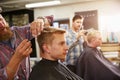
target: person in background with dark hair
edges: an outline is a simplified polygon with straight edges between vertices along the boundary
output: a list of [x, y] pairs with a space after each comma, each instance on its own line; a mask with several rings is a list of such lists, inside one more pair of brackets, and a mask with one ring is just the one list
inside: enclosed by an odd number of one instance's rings
[[65, 37], [65, 30], [63, 30], [59, 28], [54, 28], [50, 27], [48, 28], [44, 28], [40, 35], [37, 38], [38, 43], [40, 48], [40, 54], [42, 58], [33, 68], [29, 78], [29, 80], [82, 80], [82, 78], [81, 78], [68, 69], [65, 65], [60, 62], [59, 60], [61, 60], [65, 59], [66, 53], [67, 55], [68, 47], [66, 44]]
[[102, 38], [100, 32], [97, 30], [90, 30], [92, 31], [88, 31], [86, 38], [87, 38], [87, 46], [79, 57], [76, 65], [76, 74], [83, 78], [85, 80], [120, 80], [120, 68], [117, 66], [116, 66], [106, 58], [104, 56], [100, 49], [101, 48], [99, 48], [102, 43]]
[[31, 44], [30, 40], [34, 37], [37, 37], [40, 33], [42, 29], [43, 31], [43, 24], [44, 26], [43, 22], [42, 22], [38, 20], [33, 21], [30, 25], [28, 25], [20, 27], [9, 27], [9, 26], [5, 20], [2, 16], [1, 14], [0, 17], [0, 80], [28, 80], [28, 79], [30, 72], [30, 63], [29, 56], [32, 51]]
[[84, 39], [83, 39], [85, 31], [84, 29], [83, 31], [83, 22], [84, 18], [83, 17], [79, 15], [75, 15], [72, 20], [72, 26], [70, 30], [69, 29], [66, 36], [66, 40], [68, 47], [69, 45], [69, 49], [66, 57], [65, 63], [69, 69], [75, 73], [76, 73], [76, 68], [75, 67], [77, 59], [81, 53], [82, 50], [83, 52], [83, 45]]

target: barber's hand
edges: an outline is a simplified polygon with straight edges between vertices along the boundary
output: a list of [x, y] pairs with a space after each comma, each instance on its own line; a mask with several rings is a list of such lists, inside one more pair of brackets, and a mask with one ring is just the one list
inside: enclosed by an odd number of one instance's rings
[[31, 44], [31, 42], [26, 39], [24, 39], [19, 45], [16, 49], [14, 54], [14, 58], [17, 58], [21, 61], [22, 60], [28, 56], [29, 56], [32, 51]]
[[80, 30], [78, 33], [77, 38], [78, 40], [81, 36], [85, 36], [86, 30]]
[[44, 24], [43, 20], [39, 19], [37, 19], [31, 23], [30, 28], [31, 32], [33, 37], [38, 37], [36, 36], [40, 35], [41, 31], [43, 30]]

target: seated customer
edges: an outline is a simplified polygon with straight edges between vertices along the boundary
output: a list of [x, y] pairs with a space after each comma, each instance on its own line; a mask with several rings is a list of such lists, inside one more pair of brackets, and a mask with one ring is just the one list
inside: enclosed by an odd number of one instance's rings
[[59, 29], [55, 28], [44, 28], [40, 35], [37, 38], [38, 43], [40, 48], [40, 54], [42, 58], [42, 60], [36, 64], [33, 68], [31, 73], [30, 76], [29, 80], [82, 80], [81, 78], [72, 72], [65, 66], [61, 63], [60, 62], [59, 60], [64, 60], [67, 52], [68, 50], [68, 46], [66, 45], [65, 38], [65, 31], [58, 28]]
[[80, 57], [78, 58], [77, 67], [77, 75], [78, 75], [84, 79], [85, 80], [120, 80], [120, 69], [104, 57], [103, 53], [102, 53], [98, 47], [102, 44], [102, 41], [100, 32], [96, 30], [93, 30], [87, 33], [87, 46], [84, 50]]

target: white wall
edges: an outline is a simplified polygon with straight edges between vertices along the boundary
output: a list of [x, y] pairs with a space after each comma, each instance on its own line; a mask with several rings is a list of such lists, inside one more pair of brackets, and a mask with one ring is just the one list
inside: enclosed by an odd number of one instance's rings
[[[75, 12], [85, 11], [94, 10], [98, 10], [98, 17], [99, 21], [98, 19], [99, 23], [98, 21], [99, 30], [102, 32], [103, 37], [103, 41], [106, 41], [106, 36], [109, 34], [107, 34], [109, 31], [111, 26], [113, 30], [113, 28], [114, 28], [118, 30], [117, 33], [120, 31], [119, 24], [118, 20], [119, 22], [120, 20], [120, 1], [118, 0], [102, 0], [104, 1], [100, 0], [102, 1], [98, 0], [100, 1], [87, 2], [74, 4], [61, 6], [50, 7], [44, 8], [38, 8], [34, 9], [34, 14], [35, 18], [39, 16], [46, 16], [53, 15], [55, 20], [62, 19], [69, 19], [71, 20], [74, 15]], [[120, 34], [116, 34], [118, 35], [116, 36], [120, 36]], [[120, 38], [118, 37], [119, 39], [120, 42]], [[112, 22], [113, 20], [114, 22], [114, 23]], [[115, 18], [112, 17], [114, 16]], [[114, 25], [117, 24], [116, 26]], [[109, 20], [110, 19], [112, 20]]]
[[120, 25], [120, 1], [118, 0], [100, 0], [98, 1], [90, 2], [80, 3], [68, 5], [60, 6], [51, 7], [43, 8], [38, 8], [34, 9], [34, 14], [35, 18], [39, 16], [46, 16], [53, 15], [55, 20], [62, 19], [68, 19], [69, 17], [70, 21], [74, 15], [75, 12], [85, 11], [94, 10], [98, 10], [98, 22], [99, 30], [101, 31], [103, 39], [103, 41], [106, 41], [106, 36], [107, 38], [108, 33], [111, 29], [111, 27], [113, 31], [113, 27], [115, 29], [117, 30], [115, 30], [119, 39], [119, 43], [120, 41], [120, 27], [119, 29]]

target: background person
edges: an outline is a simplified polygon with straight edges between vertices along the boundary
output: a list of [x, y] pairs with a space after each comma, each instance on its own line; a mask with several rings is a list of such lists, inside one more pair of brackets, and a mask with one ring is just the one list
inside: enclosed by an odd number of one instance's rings
[[100, 46], [102, 43], [102, 38], [100, 32], [96, 30], [92, 30], [88, 32], [87, 35], [87, 45], [89, 46], [87, 46], [79, 57], [77, 62], [76, 69], [77, 67], [76, 73], [77, 71], [77, 75], [78, 75], [84, 79], [85, 80], [120, 80], [120, 69], [111, 62], [106, 58], [105, 58], [103, 54], [98, 47], [100, 47]]
[[[79, 15], [75, 15], [72, 20], [72, 25], [71, 29], [67, 31], [66, 40], [67, 44], [69, 47], [68, 53], [66, 57], [66, 60], [65, 61], [68, 68], [75, 73], [76, 73], [76, 69], [75, 66], [77, 59], [81, 53], [82, 50], [83, 52], [83, 42], [84, 42], [83, 38], [85, 31], [84, 29], [83, 31], [83, 22], [84, 18], [83, 17]], [[75, 44], [73, 47], [74, 42]]]

